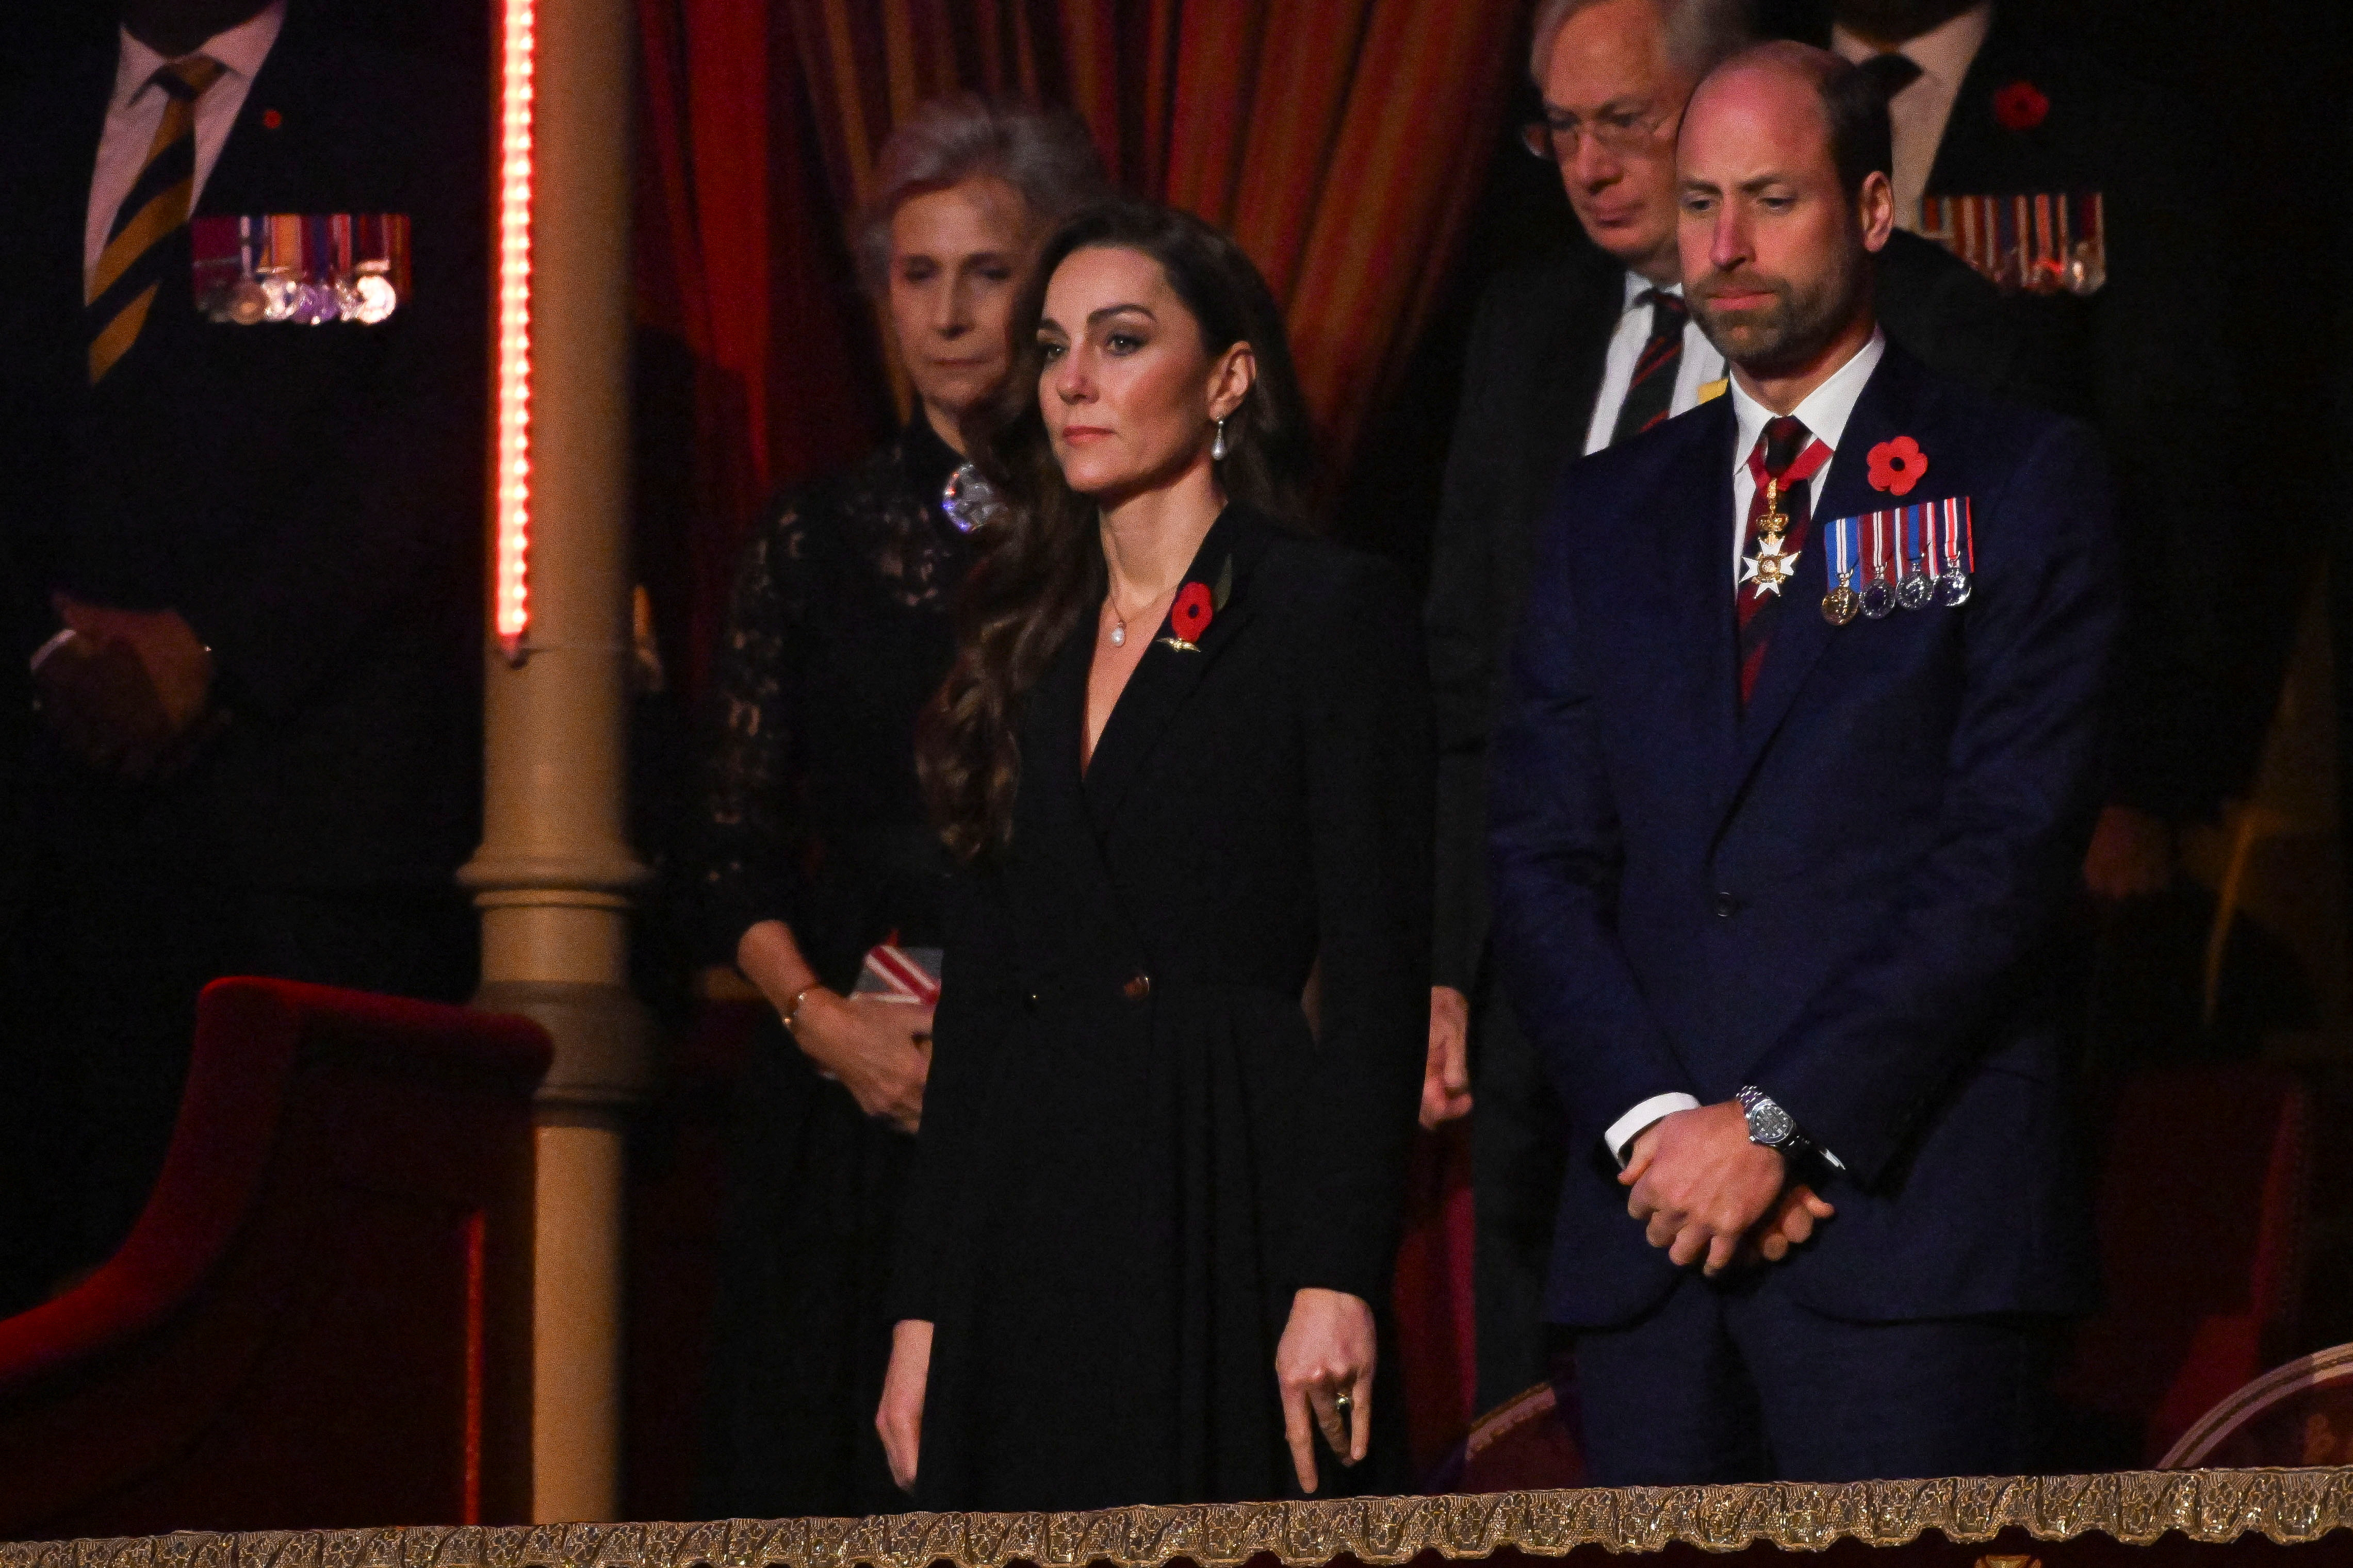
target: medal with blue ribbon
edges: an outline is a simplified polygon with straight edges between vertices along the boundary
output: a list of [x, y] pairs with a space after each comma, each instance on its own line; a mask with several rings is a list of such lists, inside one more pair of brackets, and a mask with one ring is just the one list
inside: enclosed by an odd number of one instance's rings
[[1821, 613], [1831, 625], [1842, 626], [1852, 622], [1861, 611], [1861, 601], [1852, 585], [1860, 557], [1855, 517], [1848, 517], [1831, 521], [1826, 529], [1826, 544], [1829, 554], [1828, 567], [1837, 582], [1821, 601]]

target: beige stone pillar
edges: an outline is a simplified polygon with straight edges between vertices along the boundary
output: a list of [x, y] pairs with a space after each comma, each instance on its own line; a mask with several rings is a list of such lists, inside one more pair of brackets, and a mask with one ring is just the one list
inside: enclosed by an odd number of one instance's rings
[[486, 661], [486, 794], [483, 845], [461, 875], [482, 913], [482, 984], [477, 1005], [534, 1016], [555, 1038], [555, 1061], [540, 1098], [536, 1220], [533, 1519], [536, 1521], [613, 1520], [618, 1514], [622, 1403], [624, 1121], [649, 1079], [650, 1025], [627, 986], [628, 892], [647, 876], [626, 837], [628, 593], [628, 496], [631, 65], [635, 45], [629, 0], [537, 0], [533, 23], [529, 622], [517, 661], [491, 644]]

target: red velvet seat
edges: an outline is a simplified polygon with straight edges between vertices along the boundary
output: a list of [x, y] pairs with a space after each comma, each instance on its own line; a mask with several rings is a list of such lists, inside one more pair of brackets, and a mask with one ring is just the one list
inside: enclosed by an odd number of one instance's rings
[[2293, 1072], [2271, 1066], [2234, 1063], [2145, 1069], [2125, 1079], [2112, 1107], [2097, 1202], [2106, 1303], [2084, 1326], [2060, 1386], [2069, 1406], [2107, 1431], [2100, 1447], [2065, 1456], [2073, 1466], [2126, 1467], [2154, 1465], [2211, 1405], [2274, 1363], [2291, 1337], [2301, 1278], [2299, 1257], [2308, 1205], [2309, 1093]]
[[288, 983], [231, 978], [204, 994], [188, 1087], [160, 1182], [129, 1241], [85, 1283], [46, 1305], [0, 1322], [0, 1538], [100, 1536], [189, 1529], [236, 1530], [522, 1521], [528, 1510], [533, 1090], [551, 1058], [546, 1036], [526, 1020]]

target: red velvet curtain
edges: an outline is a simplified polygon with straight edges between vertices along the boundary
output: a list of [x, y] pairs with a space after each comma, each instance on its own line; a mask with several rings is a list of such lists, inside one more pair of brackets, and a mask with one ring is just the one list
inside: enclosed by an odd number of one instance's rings
[[1232, 231], [1261, 266], [1282, 305], [1335, 489], [1371, 411], [1398, 380], [1459, 246], [1480, 182], [1462, 169], [1462, 149], [1491, 147], [1504, 104], [1525, 6], [1466, 0], [639, 0], [644, 63], [638, 237], [640, 318], [678, 374], [670, 393], [691, 406], [690, 449], [646, 452], [680, 497], [645, 544], [665, 579], [665, 640], [695, 689], [741, 531], [770, 489], [854, 458], [891, 417], [879, 339], [847, 264], [843, 218], [868, 192], [874, 154], [898, 120], [926, 96], [964, 88], [1071, 106], [1086, 122], [1122, 186], [1190, 209]]
[[[1282, 304], [1323, 447], [1327, 494], [1336, 490], [1369, 416], [1398, 382], [1459, 247], [1482, 182], [1463, 153], [1494, 146], [1527, 6], [1488, 0], [640, 0], [643, 107], [638, 202], [640, 570], [652, 584], [665, 650], [695, 700], [743, 532], [774, 488], [849, 461], [884, 431], [893, 412], [874, 317], [853, 284], [843, 220], [869, 193], [874, 155], [894, 124], [925, 97], [964, 88], [1072, 107], [1089, 127], [1117, 184], [1227, 226], [1258, 262]], [[1398, 1300], [1421, 1457], [1462, 1427], [1470, 1402], [1466, 1156], [1460, 1138], [1422, 1149]]]

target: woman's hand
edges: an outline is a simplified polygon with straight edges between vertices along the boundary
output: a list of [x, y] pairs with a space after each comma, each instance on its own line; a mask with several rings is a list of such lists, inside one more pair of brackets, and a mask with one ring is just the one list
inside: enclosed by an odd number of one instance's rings
[[1367, 1302], [1354, 1295], [1324, 1289], [1299, 1289], [1274, 1359], [1288, 1438], [1302, 1491], [1313, 1495], [1318, 1485], [1311, 1426], [1317, 1427], [1345, 1466], [1360, 1462], [1368, 1451], [1372, 1392], [1377, 1356], [1375, 1320]]
[[1467, 1061], [1468, 997], [1451, 987], [1432, 986], [1429, 1039], [1419, 1118], [1422, 1127], [1430, 1130], [1467, 1114], [1472, 1108]]
[[912, 1491], [916, 1479], [934, 1324], [923, 1320], [902, 1320], [894, 1325], [892, 1352], [875, 1422], [884, 1446], [894, 1482], [903, 1490]]
[[818, 988], [805, 994], [789, 1026], [799, 1047], [819, 1068], [844, 1085], [868, 1116], [890, 1121], [896, 1129], [913, 1135], [918, 1129], [930, 1063], [929, 1043], [934, 1016], [933, 1008], [869, 997], [843, 998], [829, 991]]

